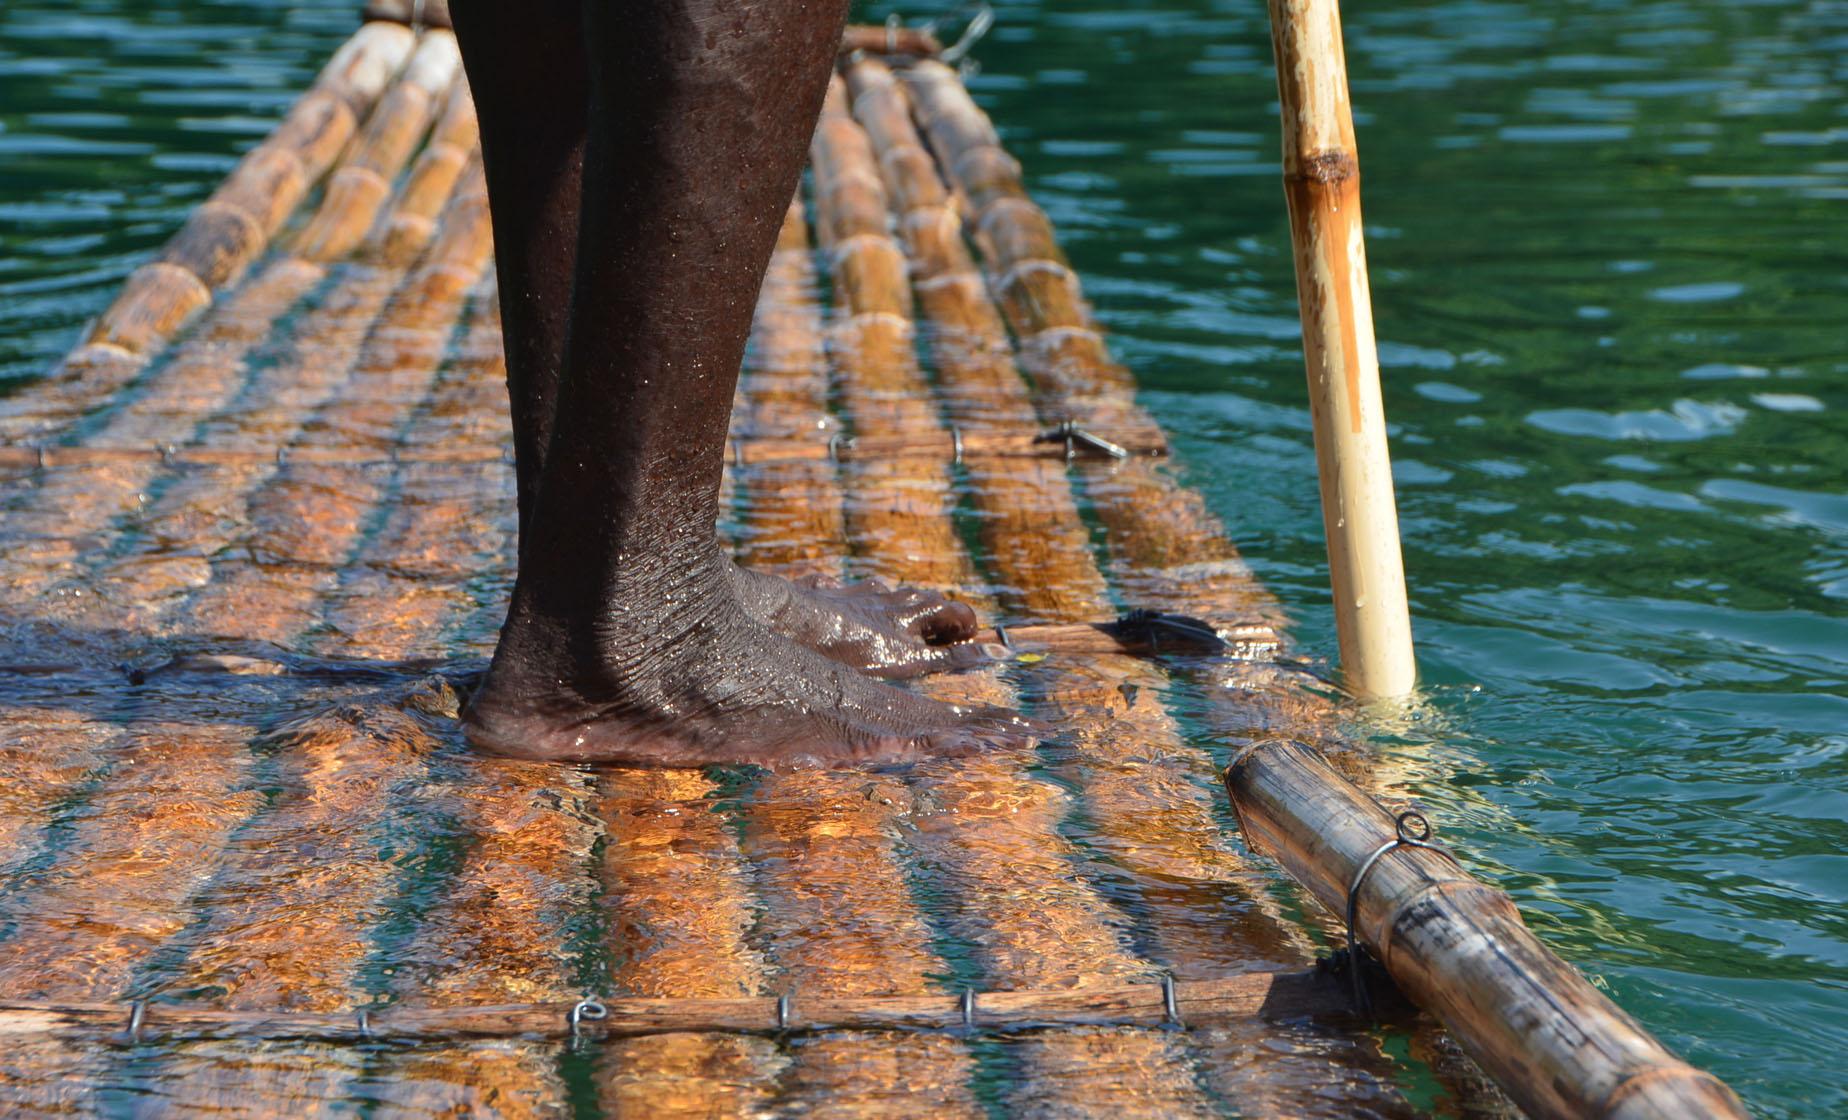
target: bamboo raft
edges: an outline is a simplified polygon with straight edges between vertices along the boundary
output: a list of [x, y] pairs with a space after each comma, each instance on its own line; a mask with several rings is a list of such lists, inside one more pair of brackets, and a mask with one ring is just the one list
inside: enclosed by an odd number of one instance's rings
[[[1726, 1087], [1680, 1062], [1531, 937], [1509, 900], [1433, 850], [1396, 844], [1394, 819], [1365, 792], [1388, 793], [1326, 687], [1285, 654], [1284, 619], [1204, 505], [1161, 464], [1167, 443], [1109, 350], [1022, 172], [929, 36], [855, 30], [763, 290], [732, 432], [730, 532], [741, 562], [789, 576], [882, 577], [952, 591], [976, 606], [1006, 662], [924, 683], [935, 695], [1022, 707], [1059, 728], [1038, 751], [869, 773], [594, 770], [472, 757], [455, 732], [459, 680], [489, 652], [511, 573], [514, 520], [498, 318], [474, 119], [451, 34], [370, 21], [44, 380], [0, 402], [0, 568], [9, 606], [0, 753], [0, 1104], [8, 1113], [331, 1112], [666, 1115], [1406, 1115], [1418, 1112], [1342, 974], [1314, 965], [1348, 920], [1400, 989], [1431, 1016], [1394, 1020], [1460, 1110], [1506, 1110], [1454, 1043], [1534, 1116], [1743, 1115]], [[1335, 918], [1307, 915], [1252, 852], [1275, 857]], [[1204, 745], [1181, 714], [1202, 693], [1214, 735]]]

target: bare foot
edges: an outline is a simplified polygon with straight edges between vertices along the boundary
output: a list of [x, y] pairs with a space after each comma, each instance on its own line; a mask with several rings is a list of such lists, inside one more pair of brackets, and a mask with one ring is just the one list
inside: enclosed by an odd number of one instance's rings
[[495, 754], [552, 760], [671, 767], [748, 763], [774, 767], [887, 763], [1028, 745], [1037, 726], [1003, 709], [954, 706], [887, 686], [773, 631], [748, 613], [736, 592], [733, 577], [716, 567], [711, 577], [692, 581], [702, 595], [683, 585], [658, 596], [635, 596], [594, 623], [553, 623], [512, 614], [488, 674], [462, 718], [471, 744]]
[[815, 578], [793, 581], [733, 566], [733, 578], [740, 603], [749, 614], [772, 631], [844, 665], [873, 676], [897, 679], [985, 664], [995, 659], [993, 651], [971, 641], [979, 626], [972, 608], [934, 592], [871, 581], [850, 586]]

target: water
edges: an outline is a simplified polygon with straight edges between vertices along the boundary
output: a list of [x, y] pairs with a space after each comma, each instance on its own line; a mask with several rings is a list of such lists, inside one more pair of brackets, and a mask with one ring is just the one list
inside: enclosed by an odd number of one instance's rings
[[[1357, 4], [1347, 17], [1376, 304], [1425, 694], [1412, 717], [1381, 715], [1378, 738], [1473, 867], [1515, 893], [1534, 926], [1676, 1049], [1727, 1079], [1767, 1116], [1810, 1116], [1848, 1109], [1848, 1075], [1825, 1057], [1848, 1050], [1848, 762], [1848, 602], [1843, 253], [1836, 232], [1848, 174], [1840, 85], [1848, 15], [1838, 4]], [[973, 82], [1060, 230], [1098, 310], [1199, 485], [1293, 615], [1304, 650], [1333, 652], [1276, 151], [1274, 93], [1262, 10], [1251, 4], [1006, 4]], [[127, 16], [106, 5], [13, 5], [0, 26], [0, 378], [35, 378], [254, 138], [352, 25], [347, 7], [176, 5]]]

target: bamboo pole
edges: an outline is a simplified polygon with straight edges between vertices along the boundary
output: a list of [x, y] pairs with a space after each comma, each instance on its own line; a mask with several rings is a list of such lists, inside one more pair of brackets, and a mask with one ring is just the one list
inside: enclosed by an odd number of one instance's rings
[[1362, 697], [1402, 696], [1415, 685], [1415, 668], [1368, 285], [1357, 160], [1337, 0], [1269, 0], [1283, 127], [1283, 170], [1289, 210], [1325, 528], [1343, 675], [1350, 690]]
[[[950, 891], [950, 909], [933, 916], [970, 947], [985, 976], [999, 983], [1093, 985], [1146, 973], [1146, 965], [1125, 948], [1107, 904], [1070, 870], [1077, 854], [1057, 829], [1070, 804], [1061, 791], [1022, 772], [1019, 759], [998, 756], [920, 764], [914, 771], [912, 797], [939, 810], [916, 818], [910, 845]], [[910, 300], [903, 251], [887, 233], [887, 203], [869, 140], [848, 112], [844, 84], [837, 78], [831, 85], [812, 149], [819, 232], [831, 265], [837, 302], [834, 356], [849, 420], [858, 434], [925, 433], [940, 428], [911, 346]], [[1192, 1115], [1205, 1111], [1183, 1048], [1164, 1038], [1110, 1032], [1034, 1040], [1019, 1053], [1032, 1075], [1015, 1098], [1016, 1106], [1059, 1108], [1074, 1114], [1135, 1112]], [[966, 593], [976, 575], [966, 550], [949, 525], [951, 495], [947, 471], [922, 471], [916, 461], [855, 464], [849, 472], [848, 520], [873, 572], [898, 581]], [[991, 672], [936, 679], [930, 691], [958, 701], [1012, 705], [1016, 698]]]
[[[407, 936], [375, 935], [377, 955], [390, 961], [389, 1003], [450, 1002], [472, 1004], [565, 1000], [578, 994], [573, 937], [593, 905], [592, 849], [598, 835], [591, 810], [592, 782], [580, 768], [443, 753], [435, 757], [422, 787], [423, 846], [460, 848], [453, 871], [416, 891], [434, 896]], [[399, 471], [384, 523], [351, 561], [323, 610], [327, 625], [315, 647], [324, 653], [376, 662], [444, 649], [479, 611], [472, 589], [481, 574], [508, 564], [497, 523], [512, 520], [511, 473], [498, 464], [418, 465]], [[377, 1053], [354, 1091], [385, 1114], [433, 1115], [487, 1108], [502, 1116], [540, 1115], [569, 1094], [557, 1067], [558, 1047], [535, 1039], [462, 1040], [448, 1046]], [[505, 373], [495, 293], [491, 282], [477, 286], [467, 329], [425, 406], [403, 431], [406, 444], [458, 444], [505, 439]]]
[[1275, 740], [1246, 750], [1227, 771], [1225, 781], [1249, 845], [1274, 857], [1334, 913], [1345, 912], [1353, 892], [1356, 937], [1382, 962], [1409, 999], [1434, 1014], [1524, 1110], [1537, 1117], [1745, 1117], [1738, 1099], [1717, 1079], [1682, 1062], [1531, 935], [1509, 896], [1476, 880], [1445, 855], [1420, 847], [1389, 847], [1401, 833], [1390, 814], [1331, 769], [1314, 750], [1290, 740]]
[[[744, 843], [763, 901], [762, 925], [781, 987], [799, 1001], [814, 993], [920, 996], [950, 969], [932, 945], [932, 933], [910, 894], [898, 841], [907, 794], [896, 779], [832, 770], [775, 771], [762, 778], [743, 810]], [[825, 1110], [832, 1116], [971, 1116], [981, 1112], [970, 1088], [974, 1068], [966, 1047], [952, 1038], [888, 1035], [817, 1038], [801, 1047], [781, 1082], [778, 1105], [784, 1110]], [[829, 429], [827, 363], [807, 226], [799, 197], [791, 203], [760, 297], [740, 393], [742, 431], [751, 436]], [[847, 550], [843, 494], [833, 463], [821, 462], [770, 463], [742, 473], [740, 481], [748, 498], [740, 527], [741, 554], [750, 567], [786, 578], [843, 578]]]
[[[356, 127], [412, 50], [413, 38], [408, 29], [385, 23], [368, 23], [343, 45], [268, 138], [249, 153], [157, 258], [133, 272], [112, 304], [86, 331], [78, 346], [44, 379], [0, 403], [0, 438], [17, 441], [59, 428], [128, 382], [172, 335], [212, 300], [212, 278], [226, 279], [254, 257], [347, 144]], [[197, 247], [208, 243], [211, 229], [232, 240], [240, 255], [198, 257]]]
[[[1034, 666], [1036, 687], [1071, 746], [1062, 770], [1081, 793], [1096, 846], [1111, 864], [1115, 897], [1126, 898], [1155, 960], [1182, 976], [1203, 977], [1256, 967], [1301, 965], [1312, 955], [1306, 937], [1268, 900], [1269, 883], [1232, 850], [1192, 774], [1211, 772], [1210, 760], [1183, 740], [1159, 702], [1168, 682], [1155, 667], [1119, 655], [1129, 650], [1079, 649], [1089, 655], [1079, 663], [1057, 656]], [[912, 123], [904, 94], [883, 64], [867, 61], [848, 67], [856, 112], [875, 142], [906, 239], [947, 413], [980, 430], [1033, 427], [1035, 410], [1010, 353], [1003, 323], [962, 240], [961, 221]], [[1030, 617], [1070, 618], [1108, 609], [1106, 588], [1064, 473], [969, 457], [968, 477], [990, 563], [1014, 610]], [[1297, 1025], [1220, 1024], [1189, 1039], [1203, 1058], [1200, 1079], [1253, 1115], [1297, 1115], [1391, 1107], [1390, 1079], [1374, 1075], [1381, 1057], [1369, 1040]], [[1058, 632], [1070, 623], [1009, 630]]]

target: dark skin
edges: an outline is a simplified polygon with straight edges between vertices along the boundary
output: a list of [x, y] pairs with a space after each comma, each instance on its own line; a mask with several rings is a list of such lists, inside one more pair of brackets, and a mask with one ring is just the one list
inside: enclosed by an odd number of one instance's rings
[[506, 623], [488, 674], [463, 717], [470, 741], [484, 750], [523, 757], [665, 766], [903, 761], [1023, 741], [1028, 727], [1004, 710], [965, 710], [875, 681], [975, 663], [975, 615], [965, 606], [919, 590], [794, 584], [734, 567], [715, 535], [725, 437], [757, 294], [813, 129], [846, 16], [844, 0], [635, 0], [623, 5], [555, 0], [523, 5], [455, 0], [450, 8], [478, 109], [495, 237], [515, 438], [520, 524], [519, 569]]

